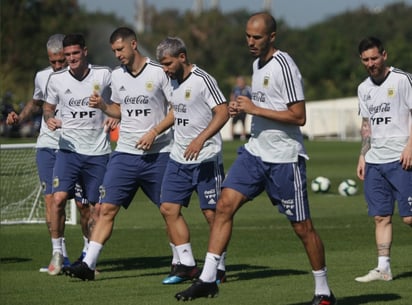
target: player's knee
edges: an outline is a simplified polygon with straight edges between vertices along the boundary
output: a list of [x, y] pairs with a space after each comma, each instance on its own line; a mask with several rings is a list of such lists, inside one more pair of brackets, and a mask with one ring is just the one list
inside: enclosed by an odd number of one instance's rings
[[294, 222], [292, 222], [292, 226], [296, 234], [300, 239], [304, 239], [311, 235], [312, 234], [316, 234], [316, 231], [315, 231], [311, 221], [308, 219], [304, 221]]
[[412, 228], [412, 216], [406, 216], [408, 217], [403, 217], [402, 220], [405, 224], [411, 226]]
[[179, 215], [180, 213], [180, 205], [171, 203], [162, 203], [160, 207], [160, 213], [161, 213], [163, 217], [170, 217], [174, 216], [175, 217]]

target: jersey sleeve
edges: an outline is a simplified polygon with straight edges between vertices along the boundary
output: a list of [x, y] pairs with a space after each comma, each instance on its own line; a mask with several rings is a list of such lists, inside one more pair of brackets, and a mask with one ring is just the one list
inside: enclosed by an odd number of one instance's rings
[[46, 85], [45, 96], [45, 101], [50, 104], [57, 105], [59, 100], [58, 95], [58, 89], [56, 85], [52, 74], [49, 78]]
[[33, 99], [36, 100], [44, 100], [44, 88], [42, 88], [39, 72], [38, 74], [37, 72], [34, 81], [34, 86]]

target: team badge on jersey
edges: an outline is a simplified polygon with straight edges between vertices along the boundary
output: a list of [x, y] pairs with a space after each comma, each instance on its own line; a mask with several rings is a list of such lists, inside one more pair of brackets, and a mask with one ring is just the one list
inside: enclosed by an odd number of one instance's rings
[[393, 88], [388, 88], [388, 97], [394, 97], [395, 95], [395, 89]]
[[151, 91], [153, 91], [154, 87], [154, 85], [152, 81], [148, 81], [147, 83], [146, 81], [146, 90], [150, 92]]
[[93, 92], [94, 94], [98, 94], [100, 93], [100, 89], [101, 87], [99, 82], [97, 81], [93, 81]]
[[56, 188], [59, 186], [59, 178], [58, 177], [54, 177], [53, 180], [53, 187]]
[[101, 185], [99, 188], [100, 198], [101, 199], [105, 198], [106, 194], [106, 190], [104, 186]]
[[265, 76], [263, 82], [263, 87], [266, 88], [269, 86], [269, 76]]
[[185, 94], [185, 99], [188, 100], [190, 99], [191, 95], [191, 89], [186, 89]]

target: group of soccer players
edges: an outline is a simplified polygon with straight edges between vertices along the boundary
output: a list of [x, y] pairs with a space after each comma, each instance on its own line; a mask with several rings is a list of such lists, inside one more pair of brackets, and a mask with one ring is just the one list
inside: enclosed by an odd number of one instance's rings
[[[99, 253], [112, 234], [115, 218], [122, 206], [127, 209], [139, 188], [157, 205], [165, 223], [172, 252], [171, 271], [162, 284], [174, 284], [189, 280], [196, 280], [189, 288], [176, 294], [176, 299], [185, 301], [201, 297], [212, 297], [218, 294], [218, 284], [225, 280], [225, 255], [230, 240], [234, 215], [241, 206], [265, 191], [273, 204], [286, 216], [305, 249], [313, 272], [315, 291], [311, 305], [333, 305], [338, 302], [328, 285], [324, 246], [311, 221], [306, 183], [306, 154], [300, 128], [306, 121], [302, 76], [296, 64], [288, 54], [275, 48], [276, 20], [267, 13], [256, 13], [251, 16], [246, 25], [246, 40], [250, 53], [254, 57], [251, 98], [243, 95], [227, 102], [215, 79], [203, 69], [190, 62], [185, 43], [179, 37], [168, 37], [159, 43], [156, 50], [157, 62], [139, 53], [137, 38], [133, 30], [123, 27], [116, 29], [109, 38], [111, 47], [120, 64], [114, 69], [90, 64], [87, 59], [88, 51], [83, 36], [76, 34], [66, 35], [62, 42], [62, 53], [58, 59], [49, 51], [49, 60], [54, 70], [48, 69], [39, 86], [40, 95], [34, 95], [33, 100], [43, 102], [44, 120], [38, 143], [45, 134], [57, 135], [58, 145], [47, 148], [55, 161], [47, 174], [42, 174], [46, 158], [38, 158], [39, 174], [49, 201], [47, 214], [53, 250], [48, 272], [53, 275], [62, 273], [85, 280], [94, 280]], [[366, 103], [361, 108], [364, 119], [364, 145], [358, 168], [360, 178], [369, 181], [368, 175], [373, 175], [373, 180], [365, 190], [370, 208], [370, 215], [375, 217], [379, 235], [388, 219], [382, 216], [392, 216], [391, 206], [395, 198], [403, 208], [399, 210], [406, 224], [412, 225], [412, 213], [405, 198], [411, 197], [412, 140], [406, 122], [410, 121], [412, 82], [409, 74], [393, 69], [374, 70], [379, 55], [386, 57], [377, 41], [373, 40], [363, 44], [360, 54], [372, 81], [369, 87], [380, 86], [389, 74], [399, 76], [393, 82], [401, 80], [406, 99], [400, 98], [402, 116], [393, 115], [386, 121], [378, 115], [390, 113], [391, 107], [384, 110], [368, 103], [375, 102], [362, 84], [359, 97]], [[81, 185], [82, 197], [94, 208], [87, 232], [88, 246], [84, 256], [77, 264], [64, 265], [64, 209], [66, 200], [70, 197], [77, 184]], [[252, 116], [251, 139], [238, 150], [238, 156], [225, 177], [222, 159], [222, 140], [219, 132], [229, 118], [245, 112]], [[198, 194], [201, 209], [210, 229], [210, 239], [203, 269], [199, 270], [191, 248], [189, 228], [182, 214], [182, 207], [188, 207], [193, 191]], [[371, 140], [375, 131], [382, 138], [382, 129], [393, 123], [398, 127], [398, 138], [387, 143], [395, 143], [401, 157], [401, 165], [393, 181], [387, 182], [377, 172], [389, 169], [367, 163], [383, 163], [376, 142]], [[370, 195], [375, 187], [384, 183], [387, 194], [393, 192], [391, 185], [398, 183], [402, 194], [389, 200], [389, 208], [381, 209], [378, 203], [387, 199]], [[378, 268], [358, 281], [391, 280], [390, 271]], [[111, 152], [108, 130], [119, 125], [119, 136], [115, 151]], [[391, 240], [387, 233], [378, 246], [387, 259]], [[386, 90], [390, 99], [398, 92]], [[23, 119], [14, 114], [14, 122]], [[377, 49], [379, 54], [367, 52]], [[66, 60], [68, 67], [63, 69]]]

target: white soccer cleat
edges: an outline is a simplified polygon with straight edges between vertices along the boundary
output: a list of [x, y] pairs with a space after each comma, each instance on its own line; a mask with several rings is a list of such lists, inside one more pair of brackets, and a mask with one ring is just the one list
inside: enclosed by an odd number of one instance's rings
[[62, 254], [58, 252], [55, 252], [52, 257], [52, 258], [48, 267], [48, 274], [51, 275], [59, 275], [62, 269], [63, 261], [64, 259]]
[[391, 271], [386, 271], [380, 270], [376, 268], [377, 269], [370, 270], [369, 273], [364, 276], [355, 278], [355, 281], [362, 282], [369, 282], [377, 280], [387, 281], [391, 281], [393, 279], [392, 276]]

